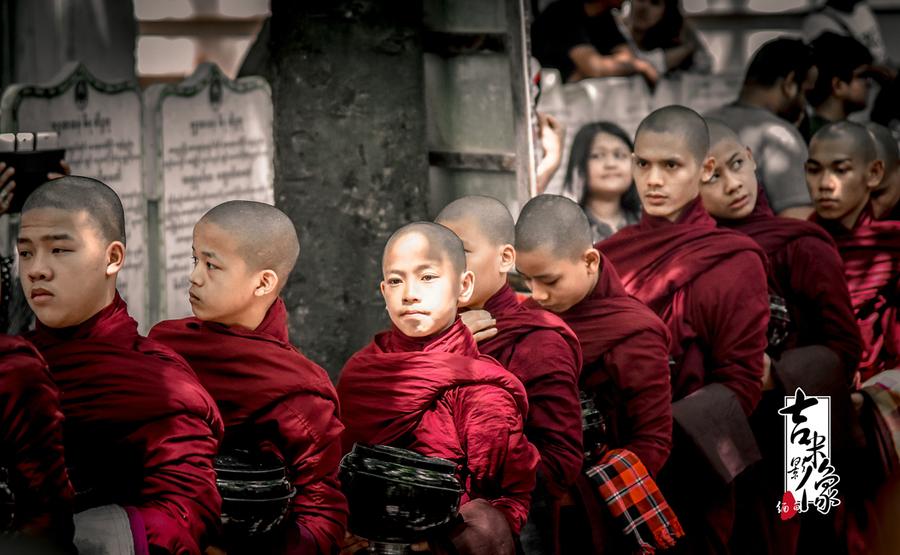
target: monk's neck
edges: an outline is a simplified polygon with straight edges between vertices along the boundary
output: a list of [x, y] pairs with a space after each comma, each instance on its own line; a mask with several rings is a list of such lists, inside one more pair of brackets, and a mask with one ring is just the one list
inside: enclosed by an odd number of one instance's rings
[[868, 203], [868, 195], [866, 201], [845, 216], [839, 220], [842, 226], [849, 230], [853, 230], [855, 227], [864, 210]]
[[240, 327], [252, 331], [256, 331], [265, 319], [268, 312], [275, 301], [273, 299], [270, 303], [253, 306], [230, 317], [216, 322], [231, 327]]
[[91, 313], [88, 317], [85, 318], [80, 322], [71, 327], [79, 326], [95, 318], [100, 314], [111, 307], [115, 300], [116, 296], [116, 290], [115, 287], [106, 291], [101, 299], [99, 299], [95, 309]]
[[780, 103], [777, 96], [769, 89], [757, 87], [747, 87], [741, 93], [737, 102], [740, 105], [763, 109], [777, 115], [780, 109]]

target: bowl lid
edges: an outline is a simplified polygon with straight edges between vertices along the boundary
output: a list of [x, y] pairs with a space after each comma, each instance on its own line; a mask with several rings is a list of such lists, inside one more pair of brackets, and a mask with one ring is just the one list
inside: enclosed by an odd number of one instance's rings
[[353, 448], [352, 453], [361, 457], [400, 464], [416, 468], [434, 471], [449, 474], [455, 474], [458, 466], [453, 461], [436, 457], [428, 457], [411, 450], [384, 445], [367, 445], [356, 443]]

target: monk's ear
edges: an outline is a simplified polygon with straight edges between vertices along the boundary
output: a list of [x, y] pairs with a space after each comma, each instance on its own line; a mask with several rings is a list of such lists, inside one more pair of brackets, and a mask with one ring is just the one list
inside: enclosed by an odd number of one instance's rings
[[598, 250], [592, 247], [588, 249], [583, 253], [582, 258], [583, 261], [586, 266], [588, 273], [591, 274], [599, 272], [600, 260], [600, 254]]
[[106, 276], [114, 276], [121, 270], [124, 265], [125, 255], [125, 245], [120, 241], [114, 241], [109, 244], [106, 250], [106, 257], [107, 263], [106, 272]]
[[877, 159], [872, 162], [869, 165], [866, 177], [866, 185], [870, 192], [878, 187], [881, 183], [885, 176], [884, 161]]
[[471, 298], [474, 291], [475, 276], [473, 272], [467, 270], [460, 275], [460, 293], [457, 300], [460, 307], [468, 303]]
[[514, 248], [511, 244], [506, 244], [501, 246], [500, 255], [500, 268], [501, 272], [506, 273], [510, 272], [515, 268], [516, 252]]
[[757, 165], [755, 159], [753, 155], [752, 150], [748, 145], [746, 148], [746, 150], [749, 164], [754, 171], [757, 169]]
[[701, 172], [701, 183], [705, 183], [711, 180], [715, 171], [716, 162], [714, 157], [708, 156], [702, 161]]
[[261, 297], [269, 294], [275, 292], [277, 293], [280, 282], [279, 278], [276, 272], [270, 269], [267, 269], [260, 272], [258, 284], [254, 290], [254, 296]]

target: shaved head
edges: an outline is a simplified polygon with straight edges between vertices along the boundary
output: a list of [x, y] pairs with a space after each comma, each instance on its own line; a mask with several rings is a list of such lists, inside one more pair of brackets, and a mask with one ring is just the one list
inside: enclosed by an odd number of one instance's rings
[[734, 142], [739, 145], [743, 145], [739, 137], [734, 131], [734, 130], [722, 121], [714, 118], [706, 118], [706, 121], [709, 133], [709, 148], [711, 149], [715, 146], [724, 141]]
[[671, 105], [656, 110], [649, 114], [640, 124], [635, 134], [635, 143], [641, 134], [647, 132], [672, 134], [682, 138], [689, 151], [697, 162], [701, 162], [706, 158], [710, 143], [709, 131], [706, 122], [698, 113], [691, 109], [680, 105]]
[[225, 231], [237, 242], [239, 253], [247, 265], [254, 271], [269, 269], [275, 272], [283, 287], [299, 256], [300, 245], [296, 230], [290, 218], [279, 209], [271, 205], [255, 201], [235, 200], [220, 204], [208, 211], [197, 224], [212, 224]]
[[872, 135], [866, 127], [860, 124], [846, 120], [828, 124], [819, 130], [811, 139], [810, 146], [817, 142], [826, 141], [840, 141], [845, 145], [849, 146], [853, 152], [859, 155], [866, 164], [877, 159], [875, 141]]
[[461, 274], [466, 271], [466, 257], [463, 244], [459, 237], [446, 227], [436, 223], [421, 221], [405, 225], [392, 234], [384, 248], [383, 261], [384, 267], [384, 257], [395, 242], [411, 234], [418, 233], [425, 237], [431, 249], [430, 255], [436, 260], [442, 260], [446, 258], [451, 264], [456, 273]]
[[95, 179], [79, 176], [64, 176], [41, 185], [30, 194], [23, 205], [22, 213], [41, 208], [53, 208], [73, 212], [85, 212], [96, 226], [102, 238], [110, 243], [115, 241], [126, 242], [124, 209], [121, 200], [114, 190], [105, 184]]
[[509, 211], [503, 203], [492, 197], [477, 195], [471, 195], [456, 200], [444, 207], [435, 220], [439, 224], [468, 221], [476, 225], [479, 233], [495, 246], [515, 243], [515, 224]]
[[532, 199], [523, 207], [515, 227], [515, 245], [520, 252], [531, 252], [542, 249], [573, 259], [580, 257], [586, 250], [592, 248], [592, 236], [589, 223], [581, 207], [570, 199], [559, 195], [542, 194]]
[[867, 122], [866, 127], [874, 138], [877, 158], [883, 160], [886, 172], [892, 171], [897, 167], [900, 162], [900, 148], [894, 136], [888, 128], [880, 124], [873, 122]]

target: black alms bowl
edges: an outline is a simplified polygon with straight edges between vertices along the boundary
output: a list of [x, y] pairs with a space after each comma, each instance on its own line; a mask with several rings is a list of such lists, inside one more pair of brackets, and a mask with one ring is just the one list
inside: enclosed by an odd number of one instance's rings
[[218, 455], [215, 460], [215, 468], [217, 475], [217, 485], [223, 502], [221, 519], [225, 536], [244, 538], [258, 536], [268, 533], [280, 525], [289, 511], [291, 500], [295, 493], [293, 486], [288, 479], [284, 465], [275, 458], [264, 458], [239, 449]]
[[342, 488], [348, 500], [350, 512], [349, 526], [352, 533], [374, 542], [397, 543], [411, 543], [419, 541], [453, 522], [458, 512], [463, 489], [456, 475], [456, 464], [448, 460], [423, 456], [412, 451], [386, 446], [369, 446], [357, 444], [341, 461], [340, 474]]

